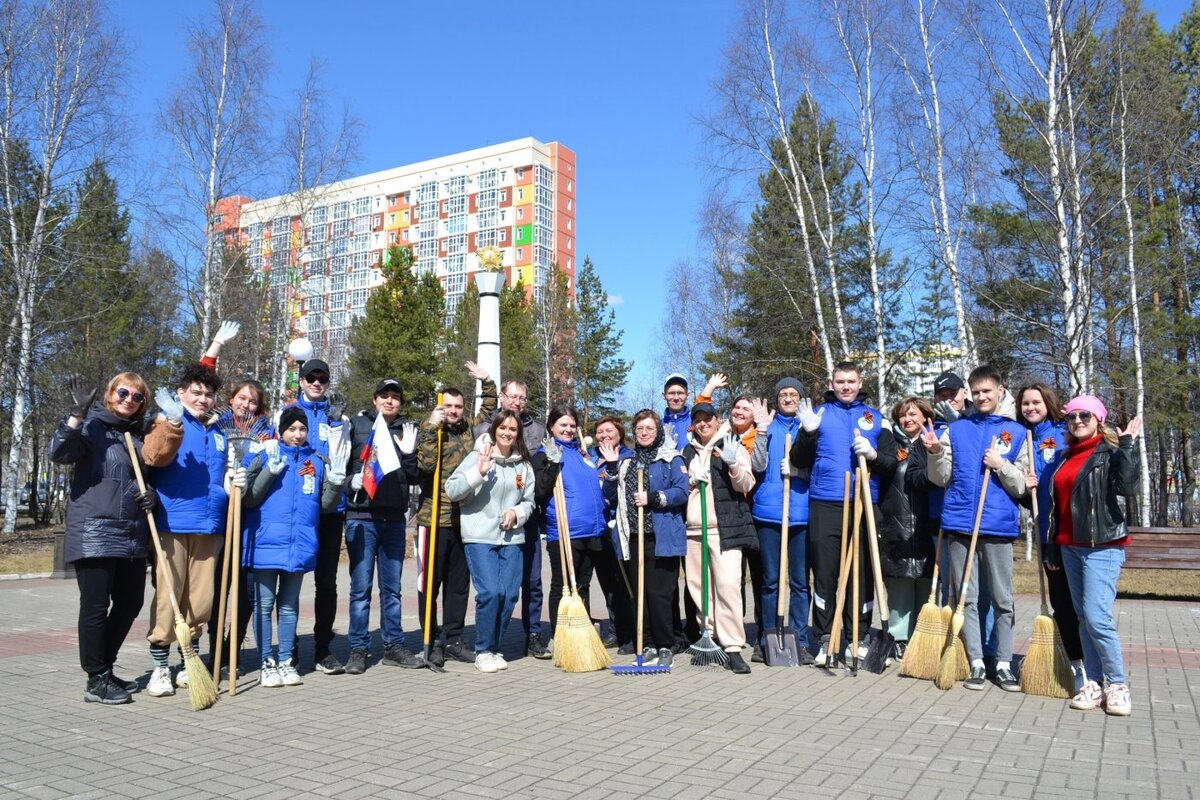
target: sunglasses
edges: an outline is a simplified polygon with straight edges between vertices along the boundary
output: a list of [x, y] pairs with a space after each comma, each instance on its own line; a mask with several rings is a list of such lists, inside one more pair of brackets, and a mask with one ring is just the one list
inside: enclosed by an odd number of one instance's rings
[[1067, 414], [1065, 418], [1068, 423], [1080, 422], [1085, 424], [1090, 422], [1093, 418], [1093, 413], [1089, 411], [1076, 411]]
[[306, 383], [313, 384], [319, 384], [326, 385], [331, 381], [328, 375], [313, 374], [305, 377], [304, 379]]
[[116, 394], [119, 400], [123, 401], [132, 397], [133, 401], [139, 404], [145, 400], [145, 396], [139, 392], [133, 392], [126, 388], [123, 387], [116, 390]]

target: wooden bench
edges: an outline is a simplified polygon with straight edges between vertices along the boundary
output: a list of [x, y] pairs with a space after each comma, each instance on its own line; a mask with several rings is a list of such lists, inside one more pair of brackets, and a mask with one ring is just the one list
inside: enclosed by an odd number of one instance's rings
[[1126, 551], [1125, 568], [1195, 570], [1200, 569], [1200, 528], [1162, 528], [1129, 526], [1130, 538]]

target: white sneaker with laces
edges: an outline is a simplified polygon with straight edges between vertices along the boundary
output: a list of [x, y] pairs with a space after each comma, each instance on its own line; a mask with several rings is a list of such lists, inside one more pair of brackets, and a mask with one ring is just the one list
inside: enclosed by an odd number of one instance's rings
[[827, 645], [823, 642], [819, 650], [814, 659], [814, 667], [823, 668], [827, 666], [828, 658]]
[[1129, 716], [1131, 712], [1131, 701], [1129, 689], [1125, 683], [1107, 685], [1104, 691], [1104, 709], [1107, 714], [1117, 716]]
[[491, 653], [494, 662], [498, 670], [506, 670], [508, 667], [508, 663], [500, 653]]
[[170, 668], [163, 666], [154, 668], [146, 690], [147, 694], [154, 697], [170, 696], [175, 694], [175, 687], [173, 683]]
[[1077, 710], [1092, 710], [1100, 706], [1103, 700], [1104, 695], [1099, 684], [1092, 680], [1088, 680], [1077, 694], [1070, 700], [1070, 707]]
[[476, 669], [484, 673], [496, 673], [500, 668], [497, 666], [491, 653], [483, 652], [476, 655], [475, 664]]
[[303, 680], [294, 666], [293, 659], [289, 659], [278, 665], [278, 670], [283, 686], [298, 686], [303, 684]]
[[186, 667], [186, 665], [181, 664], [175, 675], [175, 687], [181, 689], [187, 689], [189, 686], [189, 682]]
[[267, 660], [262, 665], [260, 675], [260, 685], [266, 688], [277, 688], [283, 686], [283, 681], [278, 667], [273, 660]]

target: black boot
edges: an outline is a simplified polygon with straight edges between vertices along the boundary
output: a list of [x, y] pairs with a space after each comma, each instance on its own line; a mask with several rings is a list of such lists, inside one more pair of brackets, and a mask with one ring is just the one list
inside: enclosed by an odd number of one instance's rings
[[728, 659], [725, 665], [726, 669], [736, 674], [748, 674], [752, 671], [750, 667], [744, 660], [740, 652], [735, 651], [727, 653]]

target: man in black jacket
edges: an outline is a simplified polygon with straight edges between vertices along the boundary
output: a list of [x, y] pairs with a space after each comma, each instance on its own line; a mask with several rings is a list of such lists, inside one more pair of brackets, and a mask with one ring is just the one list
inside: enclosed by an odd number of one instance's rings
[[[419, 478], [416, 455], [417, 426], [410, 421], [401, 419], [399, 413], [403, 400], [401, 383], [393, 377], [379, 381], [374, 393], [374, 410], [362, 412], [351, 420], [352, 441], [345, 541], [350, 560], [351, 585], [349, 602], [351, 654], [346, 667], [347, 675], [365, 672], [370, 644], [369, 624], [373, 574], [378, 572], [381, 610], [381, 630], [384, 646], [383, 664], [418, 669], [422, 664], [405, 646], [401, 621], [400, 581], [406, 546], [406, 515], [409, 503], [410, 485]], [[391, 441], [373, 441], [374, 453], [381, 448], [394, 448], [399, 456], [400, 468], [384, 475], [374, 488], [374, 497], [368, 492], [372, 484], [371, 463], [364, 461], [366, 446], [380, 415], [386, 424]]]

